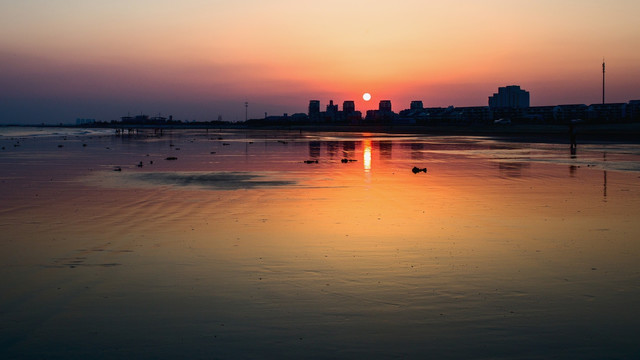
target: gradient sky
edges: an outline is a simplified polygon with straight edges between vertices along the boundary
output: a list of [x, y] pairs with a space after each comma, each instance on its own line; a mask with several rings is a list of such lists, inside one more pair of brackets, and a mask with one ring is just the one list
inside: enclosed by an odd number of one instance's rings
[[[322, 108], [332, 99], [342, 105], [343, 100], [355, 100], [358, 111], [376, 108], [380, 99], [392, 99], [394, 112], [408, 107], [411, 100], [422, 100], [426, 106], [468, 106], [487, 105], [487, 98], [501, 86], [516, 84], [531, 92], [531, 105], [601, 102], [601, 64], [604, 56], [607, 66], [607, 102], [624, 102], [640, 98], [640, 2], [636, 0], [545, 0], [529, 1], [507, 0], [389, 1], [339, 0], [308, 1], [302, 0], [110, 0], [3, 0], [0, 4], [0, 123], [72, 123], [78, 117], [112, 120], [128, 114], [170, 115], [183, 120], [245, 120], [244, 102], [249, 101], [249, 118], [307, 111], [309, 99], [320, 99]], [[361, 99], [365, 91], [374, 96], [368, 104]]]

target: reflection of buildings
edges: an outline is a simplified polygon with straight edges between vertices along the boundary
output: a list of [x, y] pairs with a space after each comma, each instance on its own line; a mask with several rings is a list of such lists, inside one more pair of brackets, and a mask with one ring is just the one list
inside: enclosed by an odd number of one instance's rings
[[[320, 141], [314, 140], [307, 143], [309, 157], [313, 159], [319, 159], [323, 158], [339, 162], [345, 158], [347, 163], [353, 161], [362, 162], [365, 170], [371, 170], [373, 162], [377, 159], [380, 160], [392, 160], [393, 156], [394, 140], [374, 140], [370, 138], [366, 138], [361, 141]], [[409, 156], [409, 146], [404, 155]], [[416, 146], [422, 148], [422, 144]]]
[[392, 141], [379, 141], [377, 145], [378, 145], [381, 160], [382, 159], [391, 159], [392, 155], [393, 144]]
[[343, 157], [346, 158], [350, 159], [354, 157], [355, 156], [356, 146], [356, 142], [354, 141], [345, 141], [342, 143], [343, 151]]
[[320, 157], [321, 153], [321, 142], [317, 141], [310, 141], [309, 144], [309, 156], [312, 158], [316, 158]]
[[[377, 170], [401, 167], [406, 165], [409, 170], [414, 166], [426, 167], [423, 161], [429, 157], [424, 150], [429, 149], [429, 145], [419, 141], [407, 141], [407, 139], [397, 139], [389, 138], [381, 139], [363, 135], [360, 140], [328, 140], [314, 139], [307, 142], [298, 142], [299, 146], [304, 146], [308, 151], [309, 158], [324, 163], [332, 163], [341, 168], [359, 168], [371, 175]], [[513, 164], [500, 165], [501, 172], [508, 176], [517, 176], [516, 172], [529, 165]], [[448, 144], [446, 148], [451, 148]]]
[[530, 164], [526, 163], [518, 162], [501, 162], [497, 165], [502, 176], [509, 178], [517, 178], [522, 176], [522, 170], [530, 167]]
[[411, 159], [414, 160], [422, 160], [424, 157], [424, 151], [423, 153], [424, 148], [424, 144], [422, 143], [411, 143], [410, 147], [411, 151]]
[[334, 159], [336, 157], [339, 147], [339, 142], [335, 141], [329, 141], [325, 144], [327, 144], [327, 152], [329, 156], [330, 159]]

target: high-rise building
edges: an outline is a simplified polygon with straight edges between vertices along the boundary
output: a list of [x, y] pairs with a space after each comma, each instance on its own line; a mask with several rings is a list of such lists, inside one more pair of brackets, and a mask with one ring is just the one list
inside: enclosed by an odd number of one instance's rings
[[343, 102], [343, 112], [348, 115], [348, 114], [355, 112], [355, 105], [354, 101], [348, 100]]
[[309, 107], [309, 116], [312, 116], [312, 114], [318, 114], [320, 111], [320, 101], [318, 100], [310, 100]]
[[338, 104], [334, 105], [333, 100], [330, 100], [330, 102], [328, 106], [327, 104], [326, 111], [328, 113], [336, 114], [338, 111]]
[[379, 103], [379, 111], [382, 112], [390, 112], [392, 111], [392, 107], [391, 102], [390, 100], [381, 100]]
[[530, 96], [529, 92], [522, 89], [516, 85], [505, 86], [498, 89], [498, 93], [495, 93], [488, 98], [490, 108], [528, 108], [530, 105]]
[[413, 100], [415, 101], [411, 101], [410, 108], [412, 110], [420, 110], [424, 109], [423, 102], [418, 100]]
[[308, 116], [310, 121], [315, 122], [320, 121], [320, 101], [318, 100], [310, 100], [309, 107], [309, 111]]

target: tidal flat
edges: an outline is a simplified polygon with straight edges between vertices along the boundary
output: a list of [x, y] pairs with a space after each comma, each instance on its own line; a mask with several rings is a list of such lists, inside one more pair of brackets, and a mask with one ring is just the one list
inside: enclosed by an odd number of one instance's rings
[[[410, 134], [218, 130], [165, 130], [161, 135], [150, 130], [116, 136], [112, 130], [26, 130], [0, 129], [0, 358], [7, 359], [129, 358], [144, 359], [368, 358], [373, 359], [637, 359], [640, 355], [637, 331], [640, 321], [640, 144], [627, 143], [580, 143], [575, 154], [570, 153], [568, 144], [501, 140], [485, 136], [434, 136]], [[414, 166], [428, 171], [413, 173]]]

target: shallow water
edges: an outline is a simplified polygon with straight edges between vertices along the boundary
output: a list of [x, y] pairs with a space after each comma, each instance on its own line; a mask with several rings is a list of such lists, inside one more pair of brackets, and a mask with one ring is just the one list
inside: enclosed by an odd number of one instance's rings
[[[167, 130], [160, 136], [151, 132], [124, 137], [91, 132], [44, 136], [21, 134], [0, 137], [0, 199], [0, 353], [3, 358], [395, 358], [526, 359], [568, 358], [583, 359], [640, 357], [636, 331], [640, 323], [639, 209], [640, 198], [640, 146], [632, 144], [580, 144], [575, 157], [564, 144], [508, 142], [480, 137], [435, 137], [415, 135]], [[413, 166], [428, 170], [413, 174]]]

